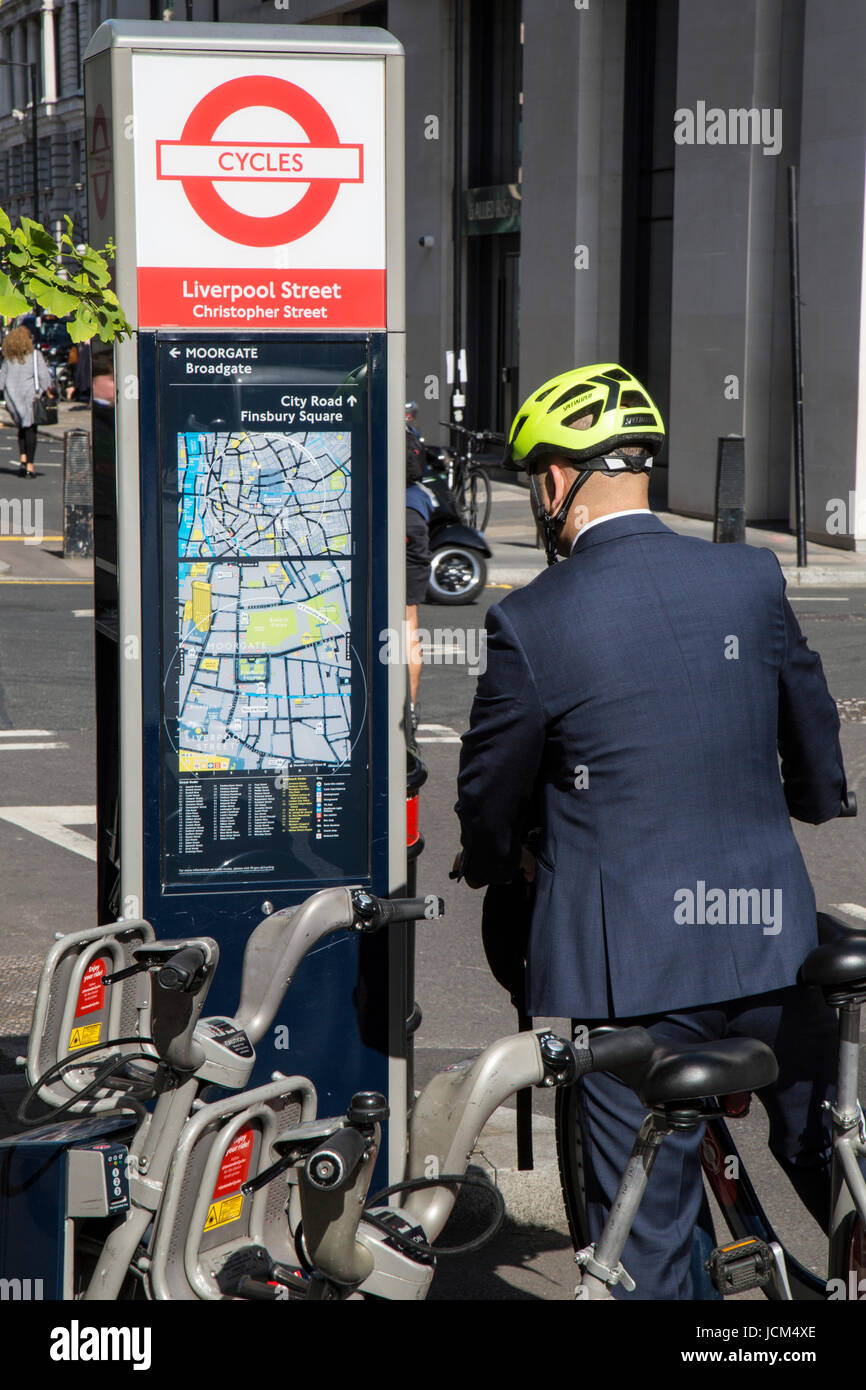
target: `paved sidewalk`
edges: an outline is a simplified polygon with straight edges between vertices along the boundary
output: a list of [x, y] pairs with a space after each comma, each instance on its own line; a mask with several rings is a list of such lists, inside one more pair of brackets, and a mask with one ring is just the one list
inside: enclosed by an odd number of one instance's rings
[[[10, 519], [14, 514], [12, 508], [37, 504], [43, 517], [41, 543], [34, 544], [32, 535], [9, 535], [7, 515], [3, 514], [3, 528], [0, 532], [0, 582], [21, 583], [38, 581], [44, 583], [72, 583], [82, 587], [92, 582], [92, 561], [63, 557], [62, 514], [63, 437], [68, 430], [90, 429], [90, 406], [75, 402], [61, 402], [58, 409], [59, 419], [56, 425], [39, 427], [35, 464], [36, 476], [31, 479], [20, 478], [17, 471], [18, 450], [15, 428], [9, 421], [4, 409], [0, 406], [0, 487]], [[33, 528], [31, 515], [27, 530]]]
[[[530, 513], [528, 490], [519, 484], [494, 483], [491, 519], [486, 535], [494, 554], [489, 564], [488, 579], [489, 583], [513, 586], [526, 584], [546, 567], [543, 551], [536, 545]], [[807, 586], [866, 585], [866, 554], [809, 541], [807, 548], [807, 568], [798, 568], [796, 562], [796, 537], [789, 533], [758, 527], [746, 526], [746, 540], [749, 545], [772, 549], [779, 559], [788, 584]], [[670, 527], [681, 534], [712, 540], [713, 522], [657, 510], [657, 515]]]

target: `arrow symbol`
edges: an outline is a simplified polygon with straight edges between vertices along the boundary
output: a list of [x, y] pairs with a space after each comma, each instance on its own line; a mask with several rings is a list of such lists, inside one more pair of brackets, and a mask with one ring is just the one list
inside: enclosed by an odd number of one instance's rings
[[179, 348], [172, 348], [168, 354], [174, 358], [179, 357], [180, 353]]
[[357, 402], [357, 398], [352, 395], [348, 398], [348, 402], [350, 406], [354, 406]]

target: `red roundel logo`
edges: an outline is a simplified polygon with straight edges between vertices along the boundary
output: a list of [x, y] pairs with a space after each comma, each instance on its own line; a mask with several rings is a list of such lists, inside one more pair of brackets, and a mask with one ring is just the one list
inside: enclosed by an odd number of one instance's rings
[[102, 104], [97, 104], [94, 113], [90, 146], [87, 153], [87, 164], [98, 217], [105, 218], [111, 179], [111, 147], [105, 113]]
[[[191, 111], [178, 141], [157, 140], [157, 178], [179, 180], [191, 206], [206, 225], [223, 237], [242, 245], [261, 247], [274, 246], [296, 240], [313, 230], [333, 207], [342, 183], [363, 182], [363, 146], [342, 143], [329, 115], [315, 98], [294, 83], [271, 76], [244, 76], [225, 82], [205, 95]], [[216, 130], [231, 116], [245, 109], [267, 107], [290, 116], [308, 137], [305, 143], [214, 139]], [[240, 211], [221, 196], [214, 183], [228, 181], [240, 183], [307, 184], [306, 190], [295, 204], [279, 214], [261, 216]]]

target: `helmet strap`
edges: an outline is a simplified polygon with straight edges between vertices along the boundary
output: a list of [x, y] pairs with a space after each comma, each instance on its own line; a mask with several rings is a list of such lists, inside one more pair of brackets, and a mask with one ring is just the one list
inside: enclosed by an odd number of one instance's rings
[[529, 478], [530, 489], [536, 517], [542, 534], [548, 566], [557, 563], [560, 558], [557, 547], [559, 534], [566, 520], [576, 494], [595, 470], [591, 469], [584, 469], [573, 482], [557, 512], [553, 514], [547, 510], [537, 474], [530, 473]]

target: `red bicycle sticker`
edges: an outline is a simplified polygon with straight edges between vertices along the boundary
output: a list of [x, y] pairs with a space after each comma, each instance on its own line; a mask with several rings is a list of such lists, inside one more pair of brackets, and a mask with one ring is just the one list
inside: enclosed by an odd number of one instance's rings
[[75, 1013], [76, 1018], [80, 1017], [103, 1008], [105, 1001], [105, 987], [101, 982], [107, 970], [106, 962], [101, 956], [91, 961], [85, 972], [80, 986]]
[[212, 1201], [218, 1200], [228, 1194], [238, 1192], [248, 1176], [253, 1152], [253, 1129], [249, 1127], [238, 1132], [224, 1155], [217, 1178], [212, 1197]]

